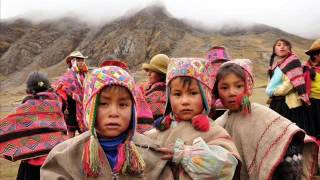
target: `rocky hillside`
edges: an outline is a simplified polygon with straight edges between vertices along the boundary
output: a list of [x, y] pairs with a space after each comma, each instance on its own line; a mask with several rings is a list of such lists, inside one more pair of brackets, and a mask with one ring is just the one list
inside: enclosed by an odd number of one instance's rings
[[101, 58], [107, 54], [115, 54], [120, 58], [127, 62], [132, 69], [136, 70], [140, 68], [141, 63], [148, 61], [152, 56], [158, 53], [164, 53], [170, 56], [197, 56], [204, 57], [207, 49], [212, 45], [223, 45], [227, 47], [233, 58], [249, 58], [253, 60], [255, 65], [257, 78], [263, 80], [266, 78], [265, 72], [267, 68], [267, 63], [274, 40], [281, 37], [289, 39], [293, 44], [295, 52], [303, 59], [305, 59], [304, 50], [308, 48], [312, 41], [285, 32], [279, 29], [259, 24], [243, 27], [232, 24], [226, 25], [218, 31], [203, 30], [173, 17], [162, 7], [154, 7], [148, 7], [133, 15], [120, 18], [110, 23], [98, 27], [94, 27], [76, 20], [67, 18], [49, 21], [35, 24], [22, 19], [16, 20], [13, 22], [0, 22], [0, 75], [1, 85], [0, 90], [4, 90], [15, 86], [21, 85], [30, 71], [39, 70], [47, 72], [50, 77], [56, 77], [63, 73], [66, 69], [63, 59], [72, 51], [77, 49], [89, 56], [88, 64], [92, 66], [96, 66]]

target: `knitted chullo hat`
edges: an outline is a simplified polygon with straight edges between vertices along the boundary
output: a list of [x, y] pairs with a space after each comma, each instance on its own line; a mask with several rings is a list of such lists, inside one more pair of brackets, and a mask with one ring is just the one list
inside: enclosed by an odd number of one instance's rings
[[135, 83], [133, 78], [122, 68], [115, 66], [106, 66], [93, 70], [93, 72], [88, 75], [84, 85], [84, 109], [85, 113], [84, 120], [90, 132], [91, 136], [89, 140], [84, 146], [83, 159], [83, 167], [84, 171], [87, 176], [98, 176], [101, 172], [102, 167], [107, 163], [102, 158], [104, 152], [98, 141], [95, 125], [97, 118], [97, 112], [99, 101], [99, 97], [101, 90], [105, 87], [114, 85], [124, 87], [131, 93], [133, 100], [133, 106], [131, 120], [131, 125], [129, 126], [128, 137], [124, 143], [119, 145], [118, 152], [117, 162], [114, 169], [115, 172], [126, 175], [138, 175], [142, 174], [145, 166], [145, 163], [138, 152], [136, 147], [131, 140], [134, 134], [137, 120], [136, 116]]
[[219, 60], [229, 61], [231, 59], [228, 53], [227, 52], [226, 48], [222, 46], [214, 46], [210, 48], [207, 54], [207, 60], [208, 60], [212, 63], [214, 63]]
[[[170, 100], [169, 95], [170, 97], [170, 86], [169, 86], [172, 80], [179, 77], [189, 77], [194, 79], [197, 80], [201, 94], [202, 99], [206, 115], [210, 112], [210, 106], [212, 99], [211, 92], [213, 85], [212, 81], [210, 81], [209, 74], [210, 69], [211, 67], [208, 62], [204, 59], [200, 58], [171, 58], [170, 61], [168, 68], [166, 81], [167, 89], [167, 98], [165, 110], [165, 114], [163, 115], [169, 115], [172, 111]], [[159, 127], [162, 126], [159, 124], [158, 129], [162, 130]]]
[[222, 64], [220, 69], [219, 71], [225, 66], [229, 65], [230, 64], [235, 64], [239, 66], [244, 70], [245, 84], [245, 89], [244, 94], [242, 94], [240, 98], [241, 108], [244, 113], [250, 113], [251, 111], [251, 104], [249, 100], [248, 96], [251, 96], [252, 94], [254, 82], [254, 80], [252, 68], [252, 64], [251, 60], [247, 59], [235, 59], [230, 61], [229, 61]]

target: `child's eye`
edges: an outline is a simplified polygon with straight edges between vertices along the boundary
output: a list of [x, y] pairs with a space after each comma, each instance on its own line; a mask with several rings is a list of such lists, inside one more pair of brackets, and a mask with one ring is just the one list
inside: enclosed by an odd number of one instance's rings
[[99, 105], [101, 106], [105, 106], [109, 104], [106, 102], [100, 102]]
[[244, 85], [242, 84], [238, 84], [240, 85], [237, 85], [238, 90], [239, 89], [244, 87]]
[[129, 104], [127, 103], [121, 103], [118, 105], [122, 108], [125, 108], [129, 106]]
[[174, 93], [173, 92], [173, 96], [181, 96], [181, 93], [176, 93], [178, 92]]
[[196, 95], [200, 93], [196, 91], [194, 91], [190, 93], [193, 95]]
[[219, 88], [222, 90], [226, 90], [229, 89], [225, 86]]

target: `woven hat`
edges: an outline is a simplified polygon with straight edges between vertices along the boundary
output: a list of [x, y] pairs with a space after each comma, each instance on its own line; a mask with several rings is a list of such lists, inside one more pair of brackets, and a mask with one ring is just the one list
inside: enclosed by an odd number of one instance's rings
[[212, 101], [211, 92], [211, 91], [213, 87], [213, 83], [209, 77], [211, 67], [207, 61], [205, 59], [201, 58], [172, 58], [169, 63], [167, 77], [166, 81], [167, 89], [167, 98], [165, 110], [165, 114], [168, 114], [171, 110], [171, 106], [168, 98], [170, 93], [169, 92], [170, 88], [168, 88], [171, 81], [176, 78], [179, 77], [189, 77], [194, 79], [198, 81], [199, 82], [199, 86], [207, 114], [210, 110], [209, 104], [210, 105]]
[[99, 66], [99, 67], [110, 66], [116, 66], [120, 67], [125, 70], [128, 71], [129, 71], [129, 69], [128, 65], [124, 62], [123, 62], [120, 60], [104, 60]]
[[67, 56], [65, 60], [67, 64], [70, 64], [72, 58], [77, 57], [75, 58], [80, 58], [87, 59], [88, 57], [89, 56], [85, 56], [79, 51], [74, 51], [72, 52]]
[[308, 55], [312, 54], [312, 52], [319, 50], [320, 50], [320, 38], [315, 41], [313, 43], [309, 49], [309, 51], [308, 49], [305, 53]]
[[166, 74], [169, 61], [169, 57], [167, 55], [163, 54], [158, 54], [154, 56], [153, 56], [151, 60], [150, 59], [150, 64], [146, 63], [145, 63], [142, 65], [143, 69], [147, 71], [148, 70], [154, 71], [159, 73]]
[[207, 60], [210, 60], [208, 61], [214, 63], [215, 61], [222, 60], [229, 61], [231, 59], [225, 47], [221, 46], [214, 46], [210, 48], [207, 55]]

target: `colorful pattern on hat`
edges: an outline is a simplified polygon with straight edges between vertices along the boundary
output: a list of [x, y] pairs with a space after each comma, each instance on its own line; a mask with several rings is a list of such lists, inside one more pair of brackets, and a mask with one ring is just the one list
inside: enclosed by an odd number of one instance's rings
[[201, 58], [172, 58], [170, 61], [168, 68], [167, 74], [167, 78], [166, 82], [167, 86], [167, 102], [165, 110], [165, 114], [168, 114], [169, 111], [171, 111], [171, 106], [169, 100], [169, 93], [170, 89], [168, 88], [170, 83], [174, 78], [181, 77], [189, 77], [195, 79], [199, 82], [199, 86], [202, 96], [204, 104], [206, 109], [206, 113], [209, 113], [212, 99], [211, 92], [213, 86], [213, 82], [210, 80], [209, 75], [212, 67], [209, 64], [205, 59]]
[[85, 113], [84, 121], [86, 124], [89, 130], [93, 130], [91, 129], [94, 128], [94, 124], [92, 124], [94, 113], [95, 105], [97, 97], [97, 95], [104, 87], [114, 85], [122, 86], [127, 88], [132, 95], [133, 99], [134, 97], [134, 102], [136, 102], [135, 88], [134, 84], [135, 84], [133, 77], [130, 76], [128, 72], [121, 68], [116, 66], [108, 66], [104, 67], [93, 70], [93, 72], [87, 76], [84, 87], [84, 101], [83, 101]]
[[213, 63], [218, 60], [224, 60], [229, 61], [231, 59], [225, 48], [221, 46], [215, 46], [211, 48], [210, 48], [209, 52], [208, 50], [207, 59], [212, 63]]
[[210, 80], [208, 73], [209, 72], [211, 67], [209, 65], [205, 59], [201, 58], [172, 58], [168, 66], [167, 77], [166, 83], [169, 84], [171, 80], [177, 77], [185, 76], [190, 77], [196, 79], [206, 86], [210, 89], [212, 89], [213, 85], [213, 84]]

